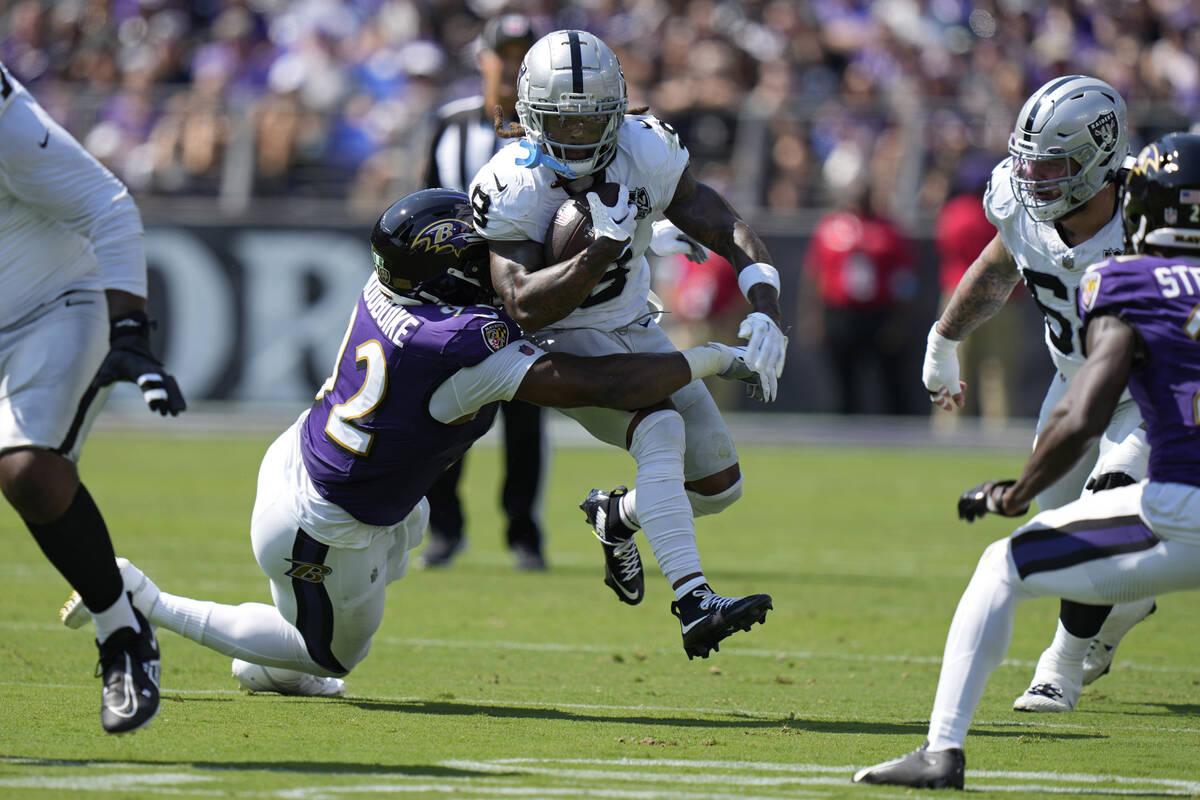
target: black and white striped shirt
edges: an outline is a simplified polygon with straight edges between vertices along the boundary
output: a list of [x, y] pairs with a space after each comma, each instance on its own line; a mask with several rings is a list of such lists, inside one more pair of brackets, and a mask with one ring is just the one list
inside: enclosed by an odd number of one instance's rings
[[481, 95], [454, 101], [443, 106], [438, 111], [438, 118], [427, 156], [423, 180], [425, 187], [441, 187], [465, 192], [474, 175], [507, 141], [496, 136], [491, 113], [484, 108], [484, 99]]

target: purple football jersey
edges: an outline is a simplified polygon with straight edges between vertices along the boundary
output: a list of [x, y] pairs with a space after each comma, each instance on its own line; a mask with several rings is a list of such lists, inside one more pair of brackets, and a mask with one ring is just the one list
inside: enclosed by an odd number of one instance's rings
[[1127, 385], [1144, 418], [1150, 448], [1148, 478], [1158, 482], [1179, 482], [1200, 487], [1200, 341], [1200, 261], [1189, 259], [1170, 259], [1147, 256], [1125, 257], [1105, 261], [1084, 275], [1078, 297], [1081, 316], [1086, 321], [1103, 314], [1114, 314], [1136, 328], [1145, 344], [1145, 365], [1136, 365]]
[[360, 297], [332, 378], [325, 384], [301, 431], [301, 448], [306, 470], [319, 493], [367, 525], [392, 525], [406, 516], [431, 486], [439, 474], [458, 459], [492, 424], [498, 403], [485, 406], [470, 421], [459, 425], [445, 425], [428, 414], [428, 399], [437, 387], [455, 371], [478, 363], [522, 335], [518, 325], [501, 310], [483, 306], [398, 305], [390, 301], [372, 277]]

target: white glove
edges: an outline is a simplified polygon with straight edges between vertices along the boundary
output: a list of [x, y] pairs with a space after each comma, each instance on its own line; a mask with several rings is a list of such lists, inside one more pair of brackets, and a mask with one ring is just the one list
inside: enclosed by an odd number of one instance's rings
[[661, 257], [672, 254], [684, 254], [693, 262], [698, 264], [707, 261], [710, 252], [696, 240], [682, 231], [669, 220], [663, 219], [652, 223], [652, 233], [649, 247], [654, 254]]
[[750, 368], [761, 375], [769, 374], [777, 381], [781, 375], [785, 359], [788, 340], [773, 319], [761, 312], [752, 312], [742, 322], [738, 331], [738, 337], [748, 339], [745, 359]]
[[772, 402], [777, 398], [778, 378], [771, 373], [758, 372], [752, 369], [746, 361], [747, 346], [731, 346], [709, 341], [707, 346], [728, 354], [730, 359], [727, 367], [716, 373], [718, 377], [727, 380], [738, 380], [747, 384], [747, 393], [753, 398], [766, 403]]
[[929, 332], [922, 373], [922, 380], [928, 392], [932, 403], [945, 410], [952, 410], [956, 407], [961, 408], [965, 402], [963, 391], [967, 385], [959, 380], [960, 373], [957, 353], [958, 341], [947, 338], [936, 332], [936, 322]]
[[625, 254], [631, 244], [636, 228], [636, 205], [629, 203], [629, 195], [628, 188], [621, 184], [614, 206], [606, 206], [595, 192], [588, 192], [586, 196], [591, 214], [594, 234], [596, 238], [603, 237], [626, 243], [618, 259]]

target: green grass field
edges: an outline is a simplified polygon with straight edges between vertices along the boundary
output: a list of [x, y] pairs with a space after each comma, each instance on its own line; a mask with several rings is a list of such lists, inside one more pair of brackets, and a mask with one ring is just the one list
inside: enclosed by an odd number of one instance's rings
[[[388, 610], [369, 657], [347, 678], [351, 695], [343, 700], [241, 695], [229, 675], [229, 659], [163, 632], [163, 706], [150, 728], [122, 739], [101, 733], [91, 631], [67, 631], [55, 615], [68, 590], [7, 506], [0, 510], [0, 526], [10, 555], [0, 565], [0, 797], [334, 798], [375, 796], [498, 798], [755, 798], [906, 797], [918, 792], [851, 785], [853, 769], [904, 753], [922, 742], [944, 638], [955, 604], [984, 545], [1010, 531], [1011, 522], [990, 518], [969, 527], [955, 520], [954, 501], [961, 490], [985, 478], [1014, 475], [1021, 455], [983, 451], [742, 446], [745, 498], [728, 512], [699, 520], [698, 535], [707, 575], [722, 594], [771, 593], [776, 604], [765, 625], [735, 635], [709, 660], [687, 661], [669, 605], [670, 593], [647, 548], [647, 599], [638, 607], [623, 606], [602, 583], [602, 557], [576, 506], [589, 488], [632, 481], [632, 461], [617, 451], [566, 448], [555, 453], [547, 506], [549, 573], [517, 573], [500, 543], [496, 449], [481, 448], [469, 459], [464, 489], [470, 520], [471, 547], [449, 571], [414, 571], [391, 587]], [[1124, 642], [1112, 673], [1085, 691], [1078, 710], [1068, 715], [1017, 715], [1010, 709], [1053, 631], [1056, 603], [1046, 600], [1022, 606], [1009, 659], [991, 680], [967, 745], [967, 785], [977, 797], [1016, 798], [1058, 793], [1152, 797], [1199, 796], [1200, 672], [1196, 665], [1200, 605], [1195, 595], [1174, 595]], [[118, 547], [166, 591], [226, 602], [269, 601], [266, 585], [251, 556], [247, 530], [257, 464], [270, 435], [223, 438], [137, 436], [107, 432], [89, 440], [81, 471], [106, 516]]]

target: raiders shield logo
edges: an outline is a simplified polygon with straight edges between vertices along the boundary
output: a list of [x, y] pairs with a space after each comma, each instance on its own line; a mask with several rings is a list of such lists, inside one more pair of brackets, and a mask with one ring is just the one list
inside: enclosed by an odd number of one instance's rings
[[630, 202], [635, 204], [637, 209], [635, 219], [641, 220], [648, 216], [651, 211], [651, 206], [649, 196], [645, 187], [637, 187], [630, 190]]
[[493, 352], [497, 352], [508, 344], [508, 329], [504, 322], [494, 321], [486, 323], [482, 326], [481, 331], [486, 346]]
[[1118, 136], [1118, 123], [1114, 112], [1107, 111], [1092, 122], [1088, 124], [1088, 130], [1097, 146], [1106, 151], [1111, 151], [1115, 146]]
[[1096, 302], [1101, 282], [1102, 275], [1097, 272], [1088, 272], [1081, 281], [1080, 294], [1080, 303], [1085, 311], [1091, 311]]

